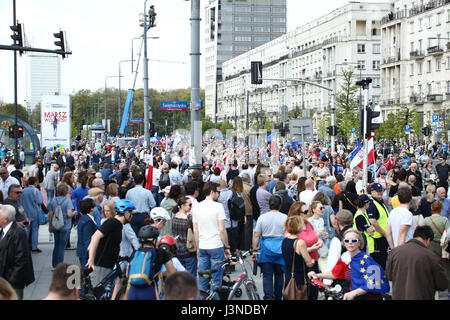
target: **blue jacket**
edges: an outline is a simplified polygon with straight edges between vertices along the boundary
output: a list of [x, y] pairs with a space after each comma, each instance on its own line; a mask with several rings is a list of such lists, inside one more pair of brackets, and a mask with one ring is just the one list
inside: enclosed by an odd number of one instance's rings
[[23, 207], [30, 221], [37, 221], [39, 213], [41, 209], [41, 205], [43, 202], [43, 197], [41, 193], [38, 189], [33, 186], [30, 186], [24, 189], [23, 189], [21, 197], [19, 202]]
[[92, 235], [95, 233], [98, 228], [94, 222], [87, 214], [83, 214], [80, 219], [77, 226], [77, 236], [78, 234], [77, 248], [76, 252], [78, 257], [88, 257], [88, 247], [90, 243]]

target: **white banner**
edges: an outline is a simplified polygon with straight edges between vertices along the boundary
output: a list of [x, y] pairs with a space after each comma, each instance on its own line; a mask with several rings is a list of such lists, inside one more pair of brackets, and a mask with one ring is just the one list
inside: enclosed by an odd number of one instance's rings
[[57, 96], [42, 96], [41, 109], [41, 147], [45, 146], [49, 148], [64, 150], [65, 149], [70, 149], [71, 127], [70, 100], [70, 95], [59, 95]]

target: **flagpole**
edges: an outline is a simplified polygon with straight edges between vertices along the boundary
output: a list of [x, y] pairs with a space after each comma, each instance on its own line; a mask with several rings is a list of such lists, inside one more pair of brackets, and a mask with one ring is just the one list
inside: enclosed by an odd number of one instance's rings
[[363, 89], [365, 89], [364, 104], [363, 110], [364, 120], [364, 149], [363, 170], [363, 177], [364, 193], [366, 193], [366, 189], [368, 180], [368, 141], [367, 136], [368, 134], [367, 129], [368, 131], [367, 124], [367, 109], [369, 101], [369, 85], [366, 86], [368, 87]]

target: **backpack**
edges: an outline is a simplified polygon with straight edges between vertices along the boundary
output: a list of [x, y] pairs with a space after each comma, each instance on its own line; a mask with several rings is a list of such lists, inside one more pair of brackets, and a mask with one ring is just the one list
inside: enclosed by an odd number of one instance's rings
[[52, 219], [52, 226], [54, 230], [58, 231], [62, 230], [65, 224], [64, 219], [64, 217], [61, 205], [56, 202], [57, 205], [56, 205]]
[[162, 172], [160, 176], [160, 180], [159, 185], [161, 189], [163, 189], [168, 186], [170, 186], [170, 177], [168, 172]]
[[158, 272], [156, 272], [156, 248], [147, 248], [145, 249], [141, 248], [136, 251], [133, 258], [130, 263], [129, 268], [129, 284], [133, 286], [140, 287], [144, 287], [152, 284], [153, 281]]
[[245, 203], [244, 198], [238, 195], [236, 191], [232, 190], [233, 194], [233, 195], [228, 201], [228, 206], [230, 217], [231, 220], [240, 221], [244, 218], [245, 214]]

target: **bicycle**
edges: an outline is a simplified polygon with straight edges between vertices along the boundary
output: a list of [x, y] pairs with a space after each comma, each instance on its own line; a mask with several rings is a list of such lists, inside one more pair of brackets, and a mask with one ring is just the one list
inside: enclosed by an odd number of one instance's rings
[[[80, 300], [111, 300], [112, 295], [114, 286], [117, 279], [121, 280], [125, 278], [124, 272], [122, 271], [121, 262], [129, 262], [131, 257], [119, 257], [115, 263], [113, 270], [107, 275], [94, 287], [89, 276], [89, 274], [94, 270], [90, 269], [83, 269], [82, 274], [82, 292], [79, 297]], [[120, 290], [116, 297], [116, 301], [120, 299], [124, 291], [125, 290]]]
[[317, 278], [315, 276], [312, 280], [308, 278], [306, 279], [308, 283], [312, 286], [316, 287], [324, 296], [324, 300], [343, 300], [344, 296], [344, 293], [342, 288], [340, 284], [337, 284], [329, 289], [327, 288], [326, 287], [324, 283]]
[[201, 297], [205, 300], [212, 300], [221, 294], [223, 295], [228, 293], [227, 300], [232, 300], [234, 296], [239, 297], [241, 296], [242, 292], [241, 286], [244, 285], [247, 294], [248, 300], [261, 300], [257, 290], [255, 282], [247, 270], [244, 259], [258, 250], [251, 249], [243, 252], [237, 250], [234, 257], [225, 259], [217, 264], [225, 264], [221, 267], [234, 263], [238, 263], [241, 267], [242, 273], [233, 285], [227, 284], [220, 286], [216, 286], [212, 280], [212, 274], [218, 271], [217, 269], [203, 271], [199, 271], [199, 276], [210, 278], [210, 288], [209, 292], [201, 291], [200, 292]]

